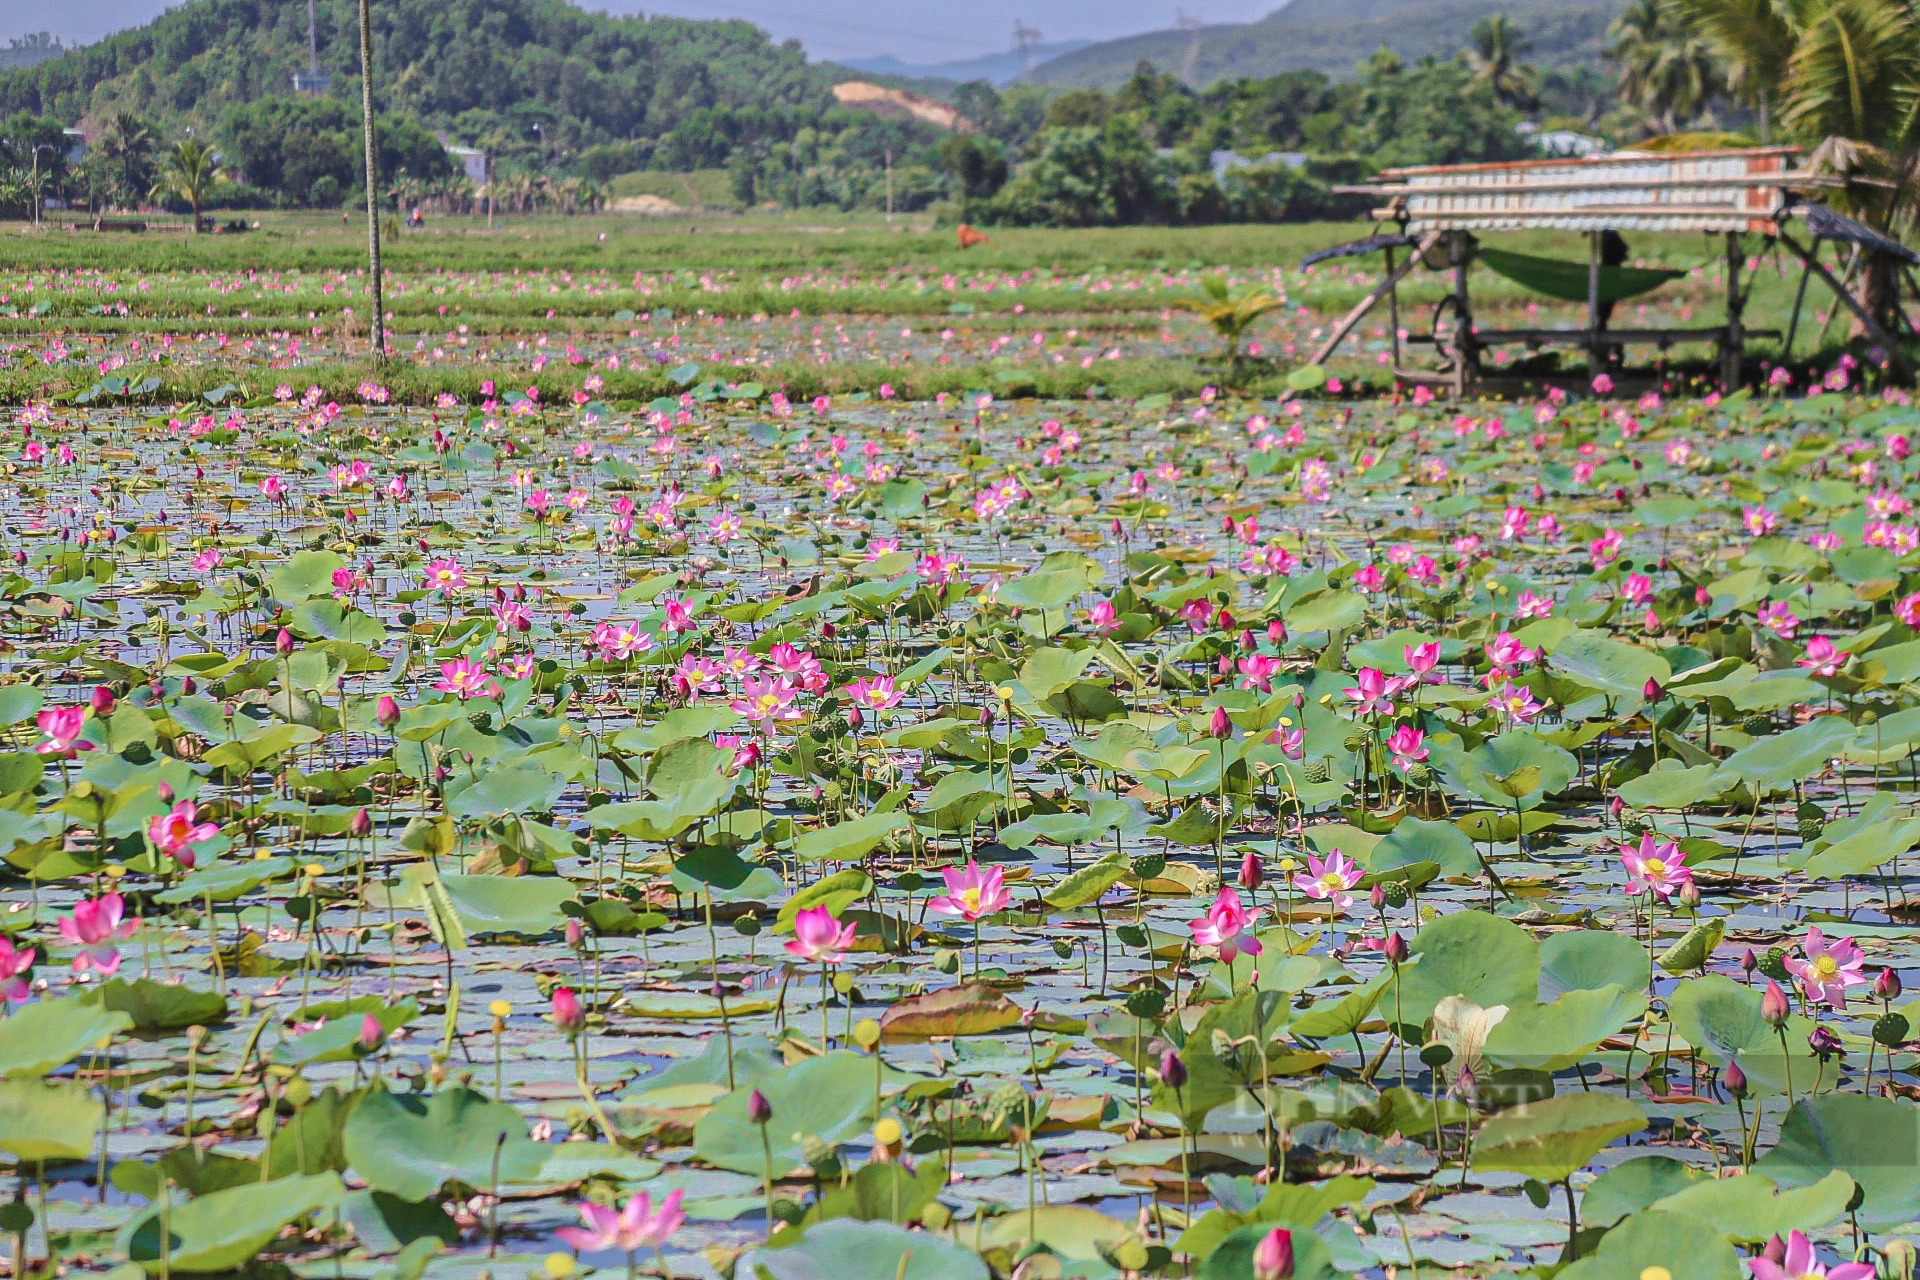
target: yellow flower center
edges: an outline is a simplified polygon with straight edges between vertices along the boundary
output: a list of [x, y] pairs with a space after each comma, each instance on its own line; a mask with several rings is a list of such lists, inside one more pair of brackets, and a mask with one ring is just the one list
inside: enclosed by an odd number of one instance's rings
[[1657, 878], [1665, 875], [1668, 869], [1663, 859], [1652, 858], [1646, 860], [1644, 864], [1647, 875]]
[[1823, 955], [1812, 962], [1813, 971], [1824, 979], [1830, 979], [1836, 975], [1839, 969], [1838, 963], [1831, 956]]
[[981, 907], [981, 891], [977, 888], [967, 888], [954, 896], [966, 907], [969, 912], [978, 913]]

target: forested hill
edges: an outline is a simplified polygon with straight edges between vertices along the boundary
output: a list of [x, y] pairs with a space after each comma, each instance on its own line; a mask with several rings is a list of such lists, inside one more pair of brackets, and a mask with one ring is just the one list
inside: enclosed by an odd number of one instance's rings
[[[406, 113], [468, 140], [496, 132], [540, 136], [547, 147], [576, 151], [600, 143], [662, 137], [678, 129], [727, 129], [713, 114], [819, 112], [829, 108], [833, 69], [809, 64], [798, 42], [776, 44], [749, 22], [606, 16], [554, 0], [383, 0], [374, 7], [373, 28], [381, 110]], [[0, 115], [25, 111], [71, 121], [131, 110], [171, 127], [213, 127], [234, 106], [290, 91], [292, 73], [307, 65], [307, 5], [299, 0], [193, 0], [142, 26], [35, 66], [0, 72]], [[342, 81], [358, 81], [357, 8], [353, 0], [318, 0], [319, 60]]]
[[1125, 82], [1142, 59], [1177, 73], [1195, 87], [1238, 77], [1267, 77], [1291, 71], [1311, 70], [1337, 77], [1352, 76], [1357, 65], [1385, 45], [1410, 63], [1430, 54], [1449, 59], [1465, 44], [1475, 23], [1499, 13], [1508, 15], [1530, 45], [1528, 60], [1548, 68], [1598, 62], [1605, 47], [1607, 24], [1622, 6], [1619, 0], [1294, 0], [1258, 22], [1150, 32], [1094, 44], [1044, 62], [1025, 78], [1039, 84], [1112, 88]]

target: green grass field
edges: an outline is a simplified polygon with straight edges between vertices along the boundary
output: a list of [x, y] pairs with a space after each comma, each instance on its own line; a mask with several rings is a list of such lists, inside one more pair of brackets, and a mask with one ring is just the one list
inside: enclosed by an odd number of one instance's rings
[[[1265, 318], [1250, 337], [1261, 348], [1235, 384], [1250, 393], [1271, 392], [1378, 278], [1378, 257], [1342, 260], [1301, 271], [1303, 254], [1371, 231], [1365, 224], [997, 231], [969, 251], [928, 218], [806, 213], [556, 217], [438, 218], [384, 239], [385, 301], [397, 350], [412, 358], [381, 373], [396, 394], [425, 403], [443, 393], [468, 396], [496, 377], [531, 378], [546, 391], [569, 394], [597, 375], [610, 395], [645, 398], [673, 388], [667, 373], [693, 362], [714, 375], [809, 395], [877, 391], [883, 382], [909, 398], [982, 388], [1013, 396], [1123, 396], [1188, 391], [1224, 381], [1211, 334], [1177, 305], [1200, 296], [1204, 275], [1223, 271], [1235, 289], [1278, 292], [1288, 305]], [[0, 335], [37, 353], [0, 368], [0, 394], [13, 400], [81, 390], [127, 366], [156, 365], [151, 399], [179, 398], [232, 384], [254, 398], [284, 381], [350, 390], [366, 377], [366, 243], [362, 224], [330, 214], [263, 214], [246, 234], [112, 233], [12, 226], [0, 232]], [[1721, 243], [1696, 236], [1634, 237], [1634, 261], [1688, 269], [1689, 275], [1621, 307], [1616, 325], [1711, 325], [1722, 317]], [[1489, 270], [1472, 277], [1481, 324], [1574, 325], [1581, 308], [1535, 298]], [[1753, 236], [1759, 276], [1747, 320], [1754, 328], [1783, 327], [1798, 273]], [[1387, 314], [1382, 307], [1340, 351], [1336, 373], [1383, 386]], [[1795, 357], [1830, 360], [1846, 336], [1843, 323], [1822, 324], [1831, 302], [1816, 289]], [[1446, 279], [1420, 272], [1403, 287], [1402, 329], [1425, 333]], [[1585, 244], [1570, 232], [1500, 235], [1501, 246], [1579, 261]], [[1675, 368], [1702, 367], [1712, 351], [1700, 343], [1667, 353]]]

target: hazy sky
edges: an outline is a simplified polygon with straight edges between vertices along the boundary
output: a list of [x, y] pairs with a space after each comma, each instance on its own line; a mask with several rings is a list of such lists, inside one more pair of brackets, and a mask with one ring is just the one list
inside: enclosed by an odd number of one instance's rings
[[[622, 12], [645, 11], [691, 17], [738, 17], [757, 23], [779, 39], [798, 38], [816, 59], [892, 54], [910, 62], [929, 63], [977, 56], [1012, 48], [1012, 29], [1016, 18], [1038, 27], [1048, 41], [1078, 38], [1101, 39], [1174, 26], [1177, 0], [939, 0], [908, 5], [891, 0], [606, 0], [586, 6]], [[0, 39], [45, 29], [71, 41], [86, 41], [143, 22], [169, 6], [164, 0], [87, 0], [52, 6], [44, 0], [0, 0]], [[1210, 22], [1248, 21], [1277, 7], [1276, 0], [1190, 0], [1184, 11]]]

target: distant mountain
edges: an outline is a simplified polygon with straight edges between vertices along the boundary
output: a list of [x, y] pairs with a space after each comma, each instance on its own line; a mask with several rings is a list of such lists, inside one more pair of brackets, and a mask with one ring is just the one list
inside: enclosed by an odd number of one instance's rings
[[[380, 107], [409, 114], [464, 140], [489, 133], [546, 147], [576, 150], [599, 143], [660, 137], [686, 125], [689, 137], [727, 139], [727, 127], [711, 122], [715, 112], [816, 115], [833, 107], [831, 70], [809, 64], [797, 44], [778, 45], [749, 22], [612, 16], [584, 11], [563, 0], [382, 0], [371, 7]], [[71, 122], [130, 109], [157, 119], [166, 130], [215, 124], [231, 108], [292, 91], [292, 75], [308, 61], [308, 6], [295, 0], [188, 0], [145, 24], [34, 65], [0, 71], [0, 115], [25, 110]], [[355, 0], [317, 0], [319, 63], [335, 73], [332, 96], [357, 102], [358, 24]]]
[[[837, 60], [839, 65], [873, 75], [889, 76], [918, 81], [943, 80], [961, 83], [983, 79], [997, 86], [1004, 86], [1020, 78], [1023, 68], [1022, 55], [1015, 50], [968, 59], [931, 64], [909, 63], [891, 55]], [[1090, 40], [1076, 39], [1036, 45], [1034, 53], [1036, 63], [1074, 52], [1093, 44]]]
[[1541, 66], [1568, 66], [1598, 60], [1604, 50], [1606, 27], [1623, 6], [1623, 0], [1295, 0], [1256, 22], [1159, 31], [1097, 43], [1041, 63], [1026, 79], [1039, 84], [1111, 88], [1124, 82], [1142, 59], [1200, 86], [1221, 78], [1264, 77], [1295, 70], [1317, 70], [1336, 77], [1351, 77], [1355, 66], [1385, 45], [1410, 62], [1431, 54], [1447, 59], [1464, 47], [1474, 23], [1500, 12], [1509, 15], [1532, 43], [1527, 59]]

